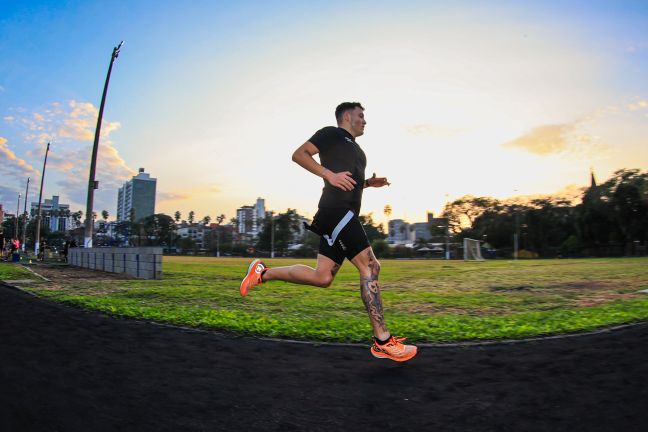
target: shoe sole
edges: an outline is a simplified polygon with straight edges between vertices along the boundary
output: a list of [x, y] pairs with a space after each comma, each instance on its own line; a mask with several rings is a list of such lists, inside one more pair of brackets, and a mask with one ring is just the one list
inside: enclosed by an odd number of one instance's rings
[[249, 285], [248, 280], [250, 277], [252, 269], [259, 263], [261, 262], [260, 258], [252, 261], [248, 269], [247, 273], [240, 286], [240, 292], [241, 296], [245, 297], [248, 294], [249, 290], [247, 286]]
[[384, 354], [380, 353], [376, 353], [372, 348], [371, 351], [370, 349], [371, 353], [375, 358], [383, 359], [387, 359], [398, 362], [404, 362], [410, 360], [416, 356], [419, 350], [415, 350], [410, 356], [406, 357], [397, 358]]

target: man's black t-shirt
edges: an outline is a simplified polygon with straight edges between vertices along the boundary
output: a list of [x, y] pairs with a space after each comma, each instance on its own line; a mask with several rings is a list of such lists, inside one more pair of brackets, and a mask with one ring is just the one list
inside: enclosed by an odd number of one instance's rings
[[321, 165], [335, 173], [350, 171], [356, 183], [353, 191], [344, 191], [326, 182], [318, 205], [319, 208], [349, 209], [354, 211], [356, 216], [359, 216], [364, 185], [366, 161], [366, 157], [363, 151], [349, 132], [342, 128], [329, 126], [319, 130], [308, 140], [319, 149]]

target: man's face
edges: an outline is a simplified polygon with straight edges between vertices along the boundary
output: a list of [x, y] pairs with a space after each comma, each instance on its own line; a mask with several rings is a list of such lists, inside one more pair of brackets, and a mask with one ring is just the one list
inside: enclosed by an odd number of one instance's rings
[[363, 135], [366, 122], [364, 116], [364, 110], [356, 106], [352, 111], [348, 111], [349, 116], [349, 120], [351, 132], [354, 137], [357, 137]]

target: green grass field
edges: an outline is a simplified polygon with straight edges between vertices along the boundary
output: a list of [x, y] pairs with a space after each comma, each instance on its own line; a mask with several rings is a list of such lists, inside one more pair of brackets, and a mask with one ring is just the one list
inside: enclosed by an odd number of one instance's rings
[[[411, 341], [439, 342], [477, 340], [512, 339], [589, 330], [648, 319], [648, 295], [636, 291], [648, 288], [648, 258], [618, 259], [495, 261], [469, 263], [458, 261], [415, 261], [383, 260], [381, 275], [386, 320], [393, 334], [406, 336]], [[220, 258], [164, 257], [164, 281], [73, 281], [61, 285], [35, 284], [27, 289], [41, 296], [116, 315], [197, 327], [276, 337], [328, 341], [367, 342], [371, 335], [370, 325], [360, 297], [357, 272], [349, 262], [344, 264], [331, 288], [320, 288], [273, 282], [254, 290], [245, 298], [240, 297], [238, 287], [249, 263], [248, 259]], [[314, 265], [314, 260], [281, 260], [267, 260], [270, 266], [288, 265], [299, 262]]]

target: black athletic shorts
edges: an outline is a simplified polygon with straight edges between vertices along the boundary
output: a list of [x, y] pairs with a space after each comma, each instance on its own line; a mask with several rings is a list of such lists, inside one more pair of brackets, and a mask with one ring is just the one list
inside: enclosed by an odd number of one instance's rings
[[306, 228], [320, 236], [319, 254], [323, 255], [331, 259], [341, 266], [345, 258], [351, 260], [359, 253], [370, 246], [366, 233], [356, 214], [352, 210], [342, 209], [319, 209], [315, 216], [312, 225], [305, 224]]

